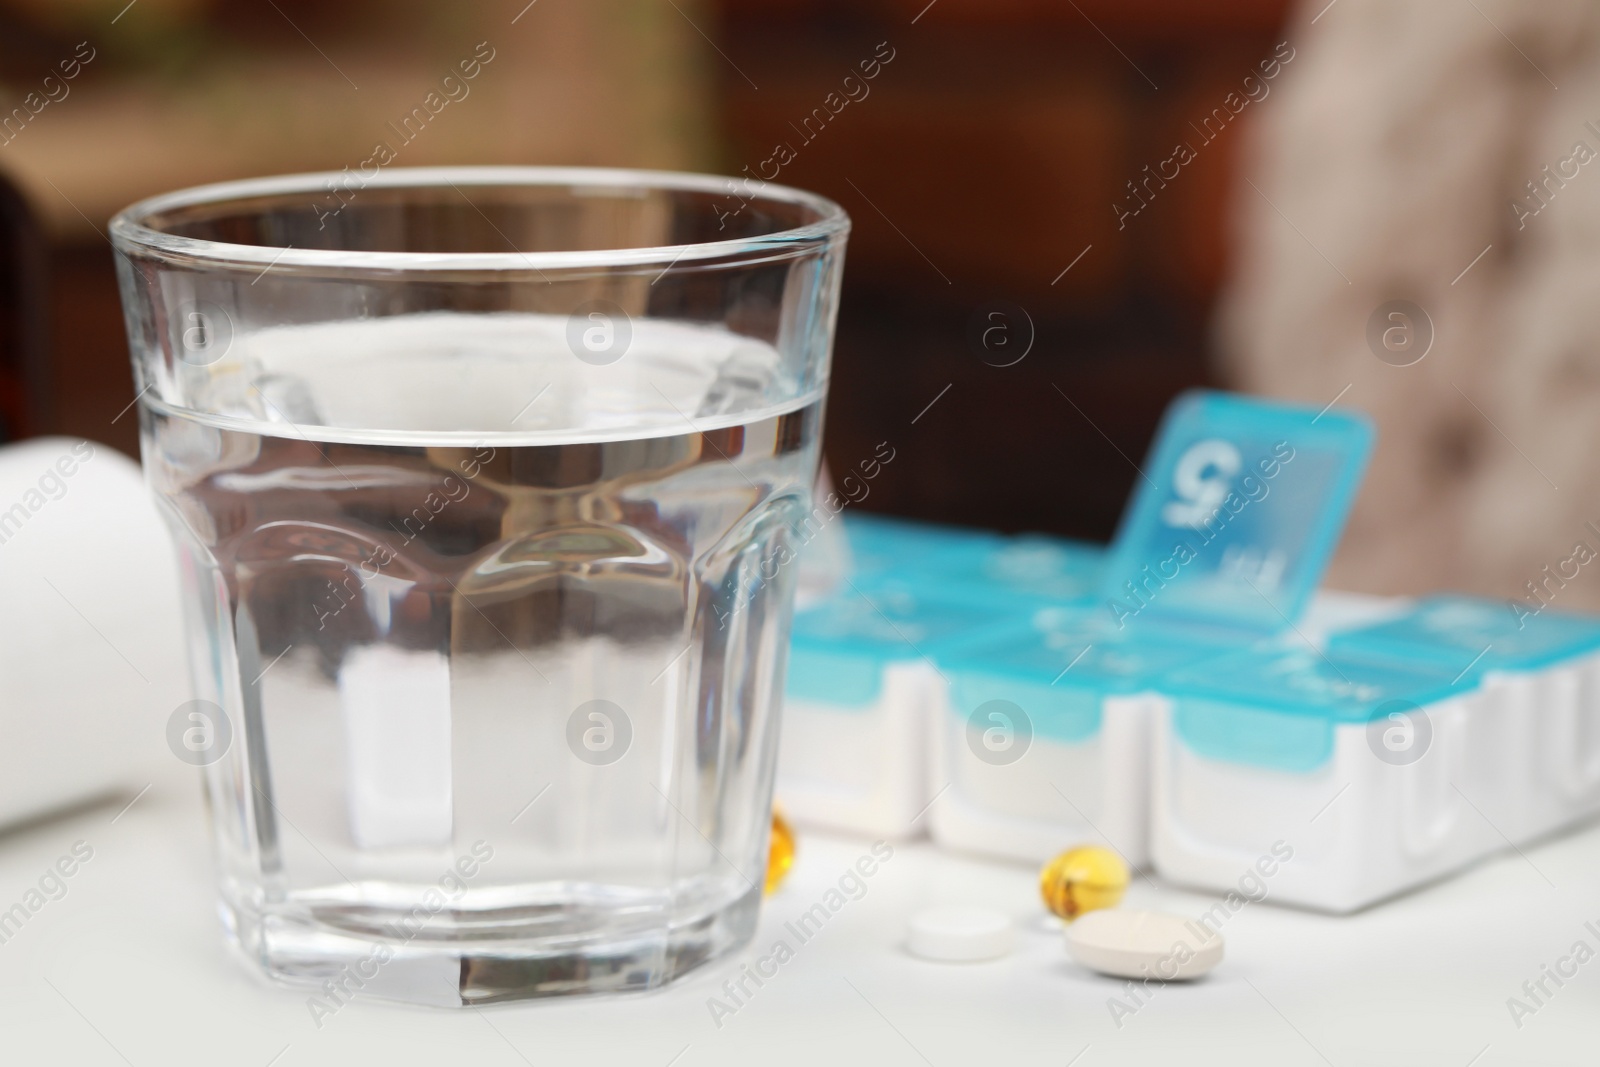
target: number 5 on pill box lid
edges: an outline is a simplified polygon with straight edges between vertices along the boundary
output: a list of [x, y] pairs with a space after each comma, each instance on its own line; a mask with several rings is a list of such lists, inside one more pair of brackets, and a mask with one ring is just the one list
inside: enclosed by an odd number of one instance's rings
[[1107, 621], [1119, 629], [1172, 621], [1215, 623], [1266, 636], [1286, 628], [1302, 613], [1325, 572], [1370, 456], [1375, 435], [1370, 420], [1359, 414], [1310, 408], [1220, 392], [1190, 391], [1176, 399], [1166, 413], [1112, 547], [1101, 587]]

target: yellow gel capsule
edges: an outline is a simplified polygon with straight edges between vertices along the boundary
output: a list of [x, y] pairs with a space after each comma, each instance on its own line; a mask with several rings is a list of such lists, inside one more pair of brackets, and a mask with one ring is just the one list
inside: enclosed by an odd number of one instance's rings
[[793, 865], [795, 854], [795, 840], [793, 832], [776, 807], [773, 812], [764, 890], [766, 895], [772, 894], [780, 885]]
[[1130, 880], [1130, 873], [1125, 863], [1113, 850], [1099, 846], [1080, 846], [1061, 853], [1040, 871], [1040, 888], [1044, 901], [1051, 912], [1068, 922], [1088, 911], [1113, 907], [1120, 901]]

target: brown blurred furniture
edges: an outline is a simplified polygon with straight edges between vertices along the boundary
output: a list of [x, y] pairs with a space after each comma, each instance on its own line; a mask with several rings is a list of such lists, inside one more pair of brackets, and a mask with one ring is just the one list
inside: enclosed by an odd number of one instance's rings
[[[308, 0], [237, 4], [214, 0], [143, 0], [112, 21], [122, 7], [37, 0], [0, 0], [0, 103], [8, 110], [87, 39], [94, 51], [62, 101], [51, 104], [0, 150], [0, 175], [20, 188], [44, 230], [49, 298], [35, 288], [24, 304], [47, 318], [55, 402], [18, 432], [82, 435], [136, 455], [138, 422], [113, 260], [104, 232], [111, 214], [137, 198], [204, 182], [288, 172], [358, 168], [396, 124], [466, 58], [493, 50], [469, 89], [400, 150], [393, 166], [496, 163], [708, 169], [712, 129], [695, 62], [708, 47], [695, 28], [663, 0], [589, 0], [528, 5], [527, 0], [354, 0], [340, 5]], [[0, 413], [10, 417], [35, 403], [16, 374], [0, 371]], [[28, 269], [24, 279], [36, 286], [47, 271]]]
[[[1209, 381], [1209, 313], [1228, 259], [1223, 235], [1234, 161], [1247, 131], [1230, 126], [1120, 230], [1113, 206], [1184, 138], [1282, 41], [1283, 0], [1078, 0], [1074, 4], [1033, 0], [717, 0], [717, 71], [729, 147], [726, 171], [772, 174], [774, 147], [787, 144], [795, 155], [774, 179], [838, 198], [854, 218], [830, 402], [826, 453], [837, 477], [888, 441], [898, 456], [863, 507], [940, 520], [1108, 538], [1165, 404], [1180, 390]], [[1032, 321], [1036, 343], [1014, 367], [976, 346], [993, 300], [1021, 307]], [[813, 113], [883, 42], [895, 57], [825, 124]]]
[[47, 340], [46, 265], [45, 243], [41, 228], [20, 192], [0, 173], [0, 442], [12, 441], [37, 432], [49, 422], [49, 354]]
[[[46, 224], [51, 285], [48, 308], [57, 394], [50, 422], [29, 429], [81, 434], [133, 451], [136, 420], [111, 256], [102, 235], [109, 212], [139, 196], [204, 180], [351, 164], [368, 155], [372, 139], [477, 41], [490, 38], [500, 53], [466, 102], [446, 113], [399, 163], [516, 162], [711, 168], [738, 175], [792, 140], [797, 154], [776, 179], [835, 196], [854, 216], [825, 446], [836, 476], [872, 456], [882, 440], [897, 450], [863, 507], [934, 519], [1107, 537], [1164, 405], [1181, 388], [1207, 382], [1210, 307], [1226, 265], [1225, 210], [1248, 112], [1120, 230], [1112, 205], [1273, 51], [1287, 0], [705, 0], [587, 0], [583, 5], [474, 0], [445, 8], [406, 0], [380, 19], [374, 0], [353, 4], [163, 5], [179, 29], [157, 27], [140, 3], [114, 28], [86, 7], [87, 28], [53, 28], [68, 10], [34, 0], [0, 0], [0, 67], [26, 85], [92, 31], [99, 53], [59, 110], [53, 108], [0, 156]], [[995, 300], [1023, 309], [1036, 339], [1016, 366], [987, 366], [975, 344]], [[895, 52], [861, 101], [851, 103], [809, 140], [796, 130], [883, 41]], [[1020, 340], [1028, 326], [1013, 311], [1008, 335]]]

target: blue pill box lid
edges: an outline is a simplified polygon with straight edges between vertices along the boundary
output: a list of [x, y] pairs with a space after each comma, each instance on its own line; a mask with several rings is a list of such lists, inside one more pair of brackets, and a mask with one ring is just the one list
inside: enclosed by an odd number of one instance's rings
[[1042, 535], [1030, 534], [1010, 537], [991, 544], [968, 544], [909, 565], [934, 583], [942, 595], [953, 598], [986, 600], [999, 595], [1038, 602], [1039, 607], [1072, 603], [1093, 604], [1100, 586], [1107, 550], [1104, 545]]
[[1521, 603], [1453, 595], [1421, 599], [1409, 612], [1383, 622], [1334, 634], [1329, 643], [1333, 649], [1379, 657], [1424, 662], [1478, 677], [1492, 670], [1535, 670], [1600, 649], [1600, 619], [1543, 609], [1536, 613]]
[[997, 597], [985, 605], [940, 597], [930, 584], [909, 579], [880, 579], [854, 578], [828, 599], [796, 612], [793, 622], [787, 680], [787, 694], [801, 700], [856, 708], [873, 702], [881, 690], [883, 669], [890, 664], [934, 657], [946, 644], [1026, 614], [1028, 607]]
[[1345, 723], [1361, 724], [1402, 715], [1410, 717], [1432, 704], [1473, 690], [1476, 681], [1453, 678], [1451, 672], [1432, 665], [1402, 663], [1333, 651], [1325, 653], [1301, 647], [1270, 649], [1260, 648], [1199, 661], [1174, 671], [1160, 680], [1156, 688], [1172, 700], [1174, 732], [1190, 750], [1211, 759], [1303, 772], [1322, 766], [1332, 756], [1335, 726]]
[[1146, 691], [1165, 672], [1232, 648], [1236, 634], [1147, 625], [1121, 630], [1107, 622], [1097, 607], [1082, 606], [1038, 611], [1027, 621], [998, 626], [941, 647], [934, 659], [949, 682], [954, 711], [963, 716], [978, 714], [991, 701], [1005, 701], [1021, 709], [1038, 735], [1065, 742], [1080, 742], [1099, 732], [1104, 697]]
[[849, 547], [851, 572], [870, 578], [892, 573], [904, 573], [907, 568], [936, 567], [952, 559], [962, 559], [998, 548], [1006, 539], [995, 531], [939, 525], [857, 512], [846, 512], [841, 517]]
[[1331, 557], [1370, 455], [1374, 435], [1369, 419], [1342, 411], [1312, 409], [1225, 393], [1193, 391], [1180, 396], [1167, 411], [1107, 561], [1100, 588], [1108, 615], [1121, 622], [1138, 617], [1216, 621], [1267, 634], [1285, 630], [1302, 614]]

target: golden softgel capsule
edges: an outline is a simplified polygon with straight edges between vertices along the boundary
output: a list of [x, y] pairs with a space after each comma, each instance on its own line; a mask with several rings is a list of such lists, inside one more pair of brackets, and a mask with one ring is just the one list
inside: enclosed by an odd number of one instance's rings
[[764, 891], [768, 895], [772, 894], [783, 881], [793, 864], [795, 853], [795, 840], [793, 832], [779, 811], [775, 808], [772, 815], [772, 822]]
[[1120, 901], [1130, 880], [1130, 873], [1125, 863], [1113, 850], [1098, 846], [1080, 846], [1061, 853], [1041, 870], [1040, 879], [1041, 894], [1049, 910], [1063, 919], [1070, 921], [1088, 911], [1113, 907]]

